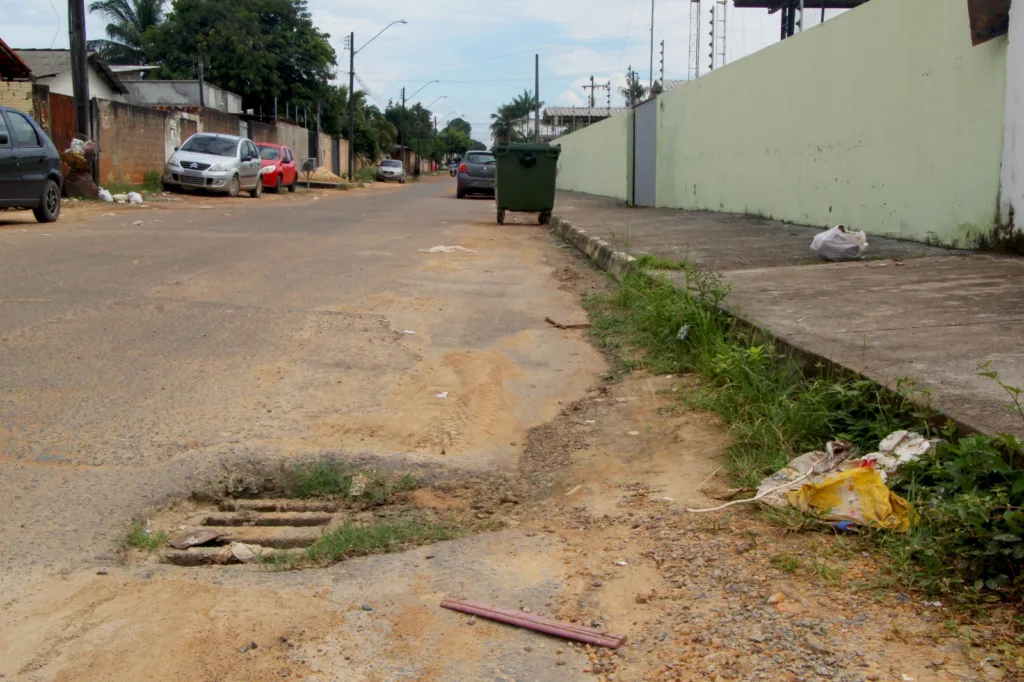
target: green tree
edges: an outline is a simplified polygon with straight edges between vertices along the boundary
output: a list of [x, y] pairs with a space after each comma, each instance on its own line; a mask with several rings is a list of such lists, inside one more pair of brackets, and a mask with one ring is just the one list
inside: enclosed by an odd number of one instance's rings
[[161, 25], [147, 33], [146, 41], [163, 66], [162, 75], [173, 78], [196, 78], [199, 58], [203, 59], [205, 78], [211, 83], [242, 96], [244, 107], [271, 111], [275, 98], [314, 113], [319, 105], [338, 106], [328, 84], [335, 74], [336, 56], [328, 35], [314, 26], [305, 0], [175, 0], [172, 10]]
[[146, 48], [145, 33], [163, 23], [165, 0], [96, 0], [89, 5], [89, 11], [100, 15], [109, 22], [105, 28], [107, 39], [89, 41], [89, 50], [98, 52], [103, 59], [113, 64], [148, 64], [150, 55]]
[[470, 124], [461, 117], [458, 117], [449, 121], [446, 127], [453, 130], [462, 131], [467, 137], [471, 137], [472, 128]]
[[647, 96], [648, 92], [648, 88], [641, 83], [638, 72], [630, 71], [627, 75], [626, 84], [618, 89], [619, 93], [625, 98], [628, 107], [634, 106], [644, 100]]
[[500, 106], [496, 112], [489, 115], [492, 121], [490, 127], [491, 134], [495, 141], [515, 142], [519, 140], [520, 136], [519, 132], [516, 128], [516, 124], [518, 117], [518, 112], [513, 104], [505, 104]]

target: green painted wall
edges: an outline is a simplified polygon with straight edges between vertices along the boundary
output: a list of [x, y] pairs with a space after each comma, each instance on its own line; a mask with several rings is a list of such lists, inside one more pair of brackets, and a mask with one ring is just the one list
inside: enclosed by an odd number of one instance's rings
[[659, 97], [657, 205], [744, 212], [813, 225], [848, 224], [871, 233], [922, 240], [934, 235], [943, 241], [964, 240], [969, 229], [990, 229], [996, 219], [1000, 181], [1007, 41], [1004, 37], [974, 48], [971, 44], [966, 0], [876, 0]]
[[562, 145], [556, 185], [558, 189], [576, 191], [622, 199], [627, 199], [627, 184], [630, 167], [629, 157], [631, 128], [630, 129], [631, 113], [617, 115], [568, 135], [557, 139], [553, 143]]

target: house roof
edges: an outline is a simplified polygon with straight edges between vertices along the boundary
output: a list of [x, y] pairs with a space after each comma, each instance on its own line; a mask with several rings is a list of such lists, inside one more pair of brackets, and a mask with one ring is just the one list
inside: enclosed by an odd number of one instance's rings
[[31, 70], [13, 49], [12, 49], [0, 38], [0, 79], [9, 80], [30, 80], [33, 76]]
[[[14, 51], [31, 70], [34, 78], [46, 78], [70, 71], [71, 67], [71, 54], [69, 50], [31, 49], [18, 49]], [[114, 91], [124, 94], [129, 91], [112, 70], [109, 65], [96, 54], [92, 53], [88, 58], [89, 62]]]
[[544, 110], [543, 118], [546, 123], [555, 117], [574, 118], [606, 118], [610, 116], [628, 111], [626, 107], [597, 107], [593, 108], [585, 107], [549, 107]]
[[[783, 6], [790, 7], [799, 7], [799, 0], [734, 0], [734, 6], [737, 8], [767, 8], [770, 14], [779, 11]], [[824, 7], [827, 9], [849, 9], [854, 8], [868, 1], [869, 0], [825, 0]], [[820, 0], [815, 0], [806, 4], [810, 6], [806, 9], [818, 9], [822, 6]]]
[[108, 67], [116, 74], [128, 72], [143, 71], [153, 71], [162, 68], [158, 65], [113, 65], [113, 64]]

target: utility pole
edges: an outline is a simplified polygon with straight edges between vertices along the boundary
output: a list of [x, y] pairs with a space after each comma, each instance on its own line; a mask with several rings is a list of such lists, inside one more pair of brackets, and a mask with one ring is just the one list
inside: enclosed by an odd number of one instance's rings
[[275, 124], [276, 124], [278, 117], [278, 99], [275, 95], [274, 100], [273, 117]]
[[402, 89], [402, 103], [401, 107], [400, 130], [399, 130], [403, 169], [405, 169], [406, 163], [405, 142], [404, 138], [405, 116], [405, 108], [406, 100], [405, 93], [406, 91], [404, 86]]
[[534, 54], [534, 142], [541, 142], [541, 54]]
[[90, 98], [87, 68], [87, 57], [85, 23], [85, 5], [84, 0], [69, 0], [69, 17], [70, 51], [72, 70], [73, 91], [75, 110], [75, 132], [87, 139], [91, 138], [90, 113]]
[[611, 110], [611, 81], [609, 80], [606, 85], [606, 98], [608, 113], [609, 118], [611, 115], [610, 108]]
[[801, 32], [803, 31], [804, 23], [804, 18], [805, 0], [799, 0], [799, 10], [798, 31]]
[[205, 107], [204, 78], [204, 61], [201, 53], [198, 57], [198, 70], [199, 92], [199, 101], [201, 107]]
[[348, 109], [348, 180], [351, 182], [354, 176], [355, 151], [354, 138], [354, 58], [355, 54], [354, 37], [354, 32], [351, 32], [349, 38], [350, 66], [349, 74]]
[[649, 87], [653, 87], [653, 66], [654, 44], [654, 28], [655, 8], [655, 4], [654, 0], [651, 0], [651, 13], [650, 36], [650, 80]]
[[593, 74], [590, 78], [590, 86], [583, 86], [584, 89], [590, 89], [590, 93], [588, 115], [588, 127], [592, 121], [592, 111], [595, 105], [594, 98], [594, 78]]
[[662, 90], [664, 91], [665, 67], [665, 41], [663, 40], [661, 41], [660, 70], [660, 78]]
[[709, 71], [713, 71], [715, 67], [716, 26], [717, 28], [716, 15], [715, 9], [716, 11], [717, 2], [711, 6], [710, 33], [710, 41], [709, 46], [710, 50], [709, 59], [710, 57]]

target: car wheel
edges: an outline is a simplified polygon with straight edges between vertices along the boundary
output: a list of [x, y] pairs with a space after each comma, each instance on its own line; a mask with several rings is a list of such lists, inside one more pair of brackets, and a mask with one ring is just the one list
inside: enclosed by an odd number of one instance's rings
[[399, 183], [401, 184], [405, 184], [406, 181], [404, 177], [403, 177], [399, 179]]
[[161, 181], [162, 191], [168, 192], [175, 193], [180, 191], [180, 187], [176, 185], [170, 184], [164, 183], [166, 182]]
[[262, 190], [263, 186], [262, 177], [257, 177], [256, 183], [254, 187], [250, 192], [250, 197], [256, 199], [260, 198], [262, 194]]
[[229, 183], [228, 194], [231, 197], [237, 197], [239, 193], [240, 189], [240, 184], [238, 176], [234, 175], [231, 179]]
[[499, 225], [503, 225], [505, 221], [506, 213], [506, 209], [498, 209], [497, 214], [497, 221]]
[[47, 180], [45, 184], [39, 205], [33, 209], [34, 215], [38, 222], [43, 223], [53, 222], [57, 220], [61, 211], [60, 189], [53, 180]]
[[298, 178], [297, 174], [296, 177], [293, 181], [288, 187], [288, 191], [291, 193], [295, 193], [297, 190], [297, 176]]
[[280, 174], [277, 177], [273, 187], [271, 191], [276, 194], [281, 193], [282, 185], [282, 178]]
[[457, 191], [456, 195], [458, 199], [463, 199], [466, 195], [466, 191], [460, 186], [461, 187], [457, 187]]

